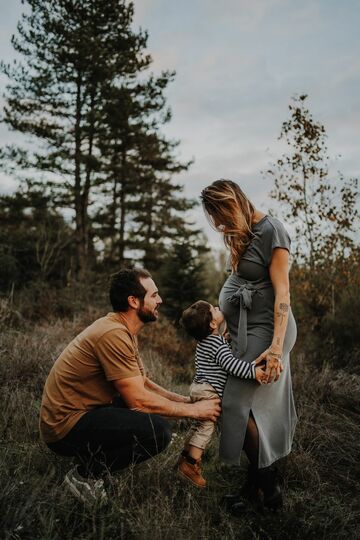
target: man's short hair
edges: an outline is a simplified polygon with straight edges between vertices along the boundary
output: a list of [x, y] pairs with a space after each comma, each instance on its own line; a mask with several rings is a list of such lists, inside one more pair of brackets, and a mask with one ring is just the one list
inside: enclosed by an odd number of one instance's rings
[[110, 289], [109, 294], [112, 307], [115, 312], [125, 312], [129, 309], [128, 298], [129, 296], [133, 296], [142, 300], [145, 298], [146, 290], [140, 282], [140, 278], [151, 278], [151, 274], [145, 269], [123, 269], [112, 275], [110, 279]]
[[210, 324], [213, 318], [210, 310], [211, 306], [207, 301], [199, 300], [193, 304], [183, 312], [180, 322], [190, 336], [194, 337], [196, 340], [200, 341], [212, 333], [212, 330]]

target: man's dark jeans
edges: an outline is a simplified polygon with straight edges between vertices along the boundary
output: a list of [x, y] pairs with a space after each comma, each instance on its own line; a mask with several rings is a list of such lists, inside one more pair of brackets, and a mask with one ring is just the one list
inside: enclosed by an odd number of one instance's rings
[[100, 477], [106, 470], [111, 472], [125, 468], [131, 464], [144, 461], [164, 450], [171, 441], [171, 430], [168, 422], [158, 415], [129, 410], [120, 399], [116, 399], [111, 406], [107, 406], [96, 408], [84, 414], [77, 423], [65, 437], [58, 441], [46, 444], [52, 451], [63, 456], [75, 456], [80, 464], [79, 473], [84, 476]]

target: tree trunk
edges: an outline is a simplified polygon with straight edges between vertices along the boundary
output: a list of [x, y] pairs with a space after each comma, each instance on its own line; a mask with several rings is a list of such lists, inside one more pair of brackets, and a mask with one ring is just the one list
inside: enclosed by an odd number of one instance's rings
[[308, 238], [310, 245], [309, 261], [311, 270], [315, 269], [314, 268], [314, 247], [313, 234], [313, 230], [312, 226], [309, 221], [309, 204], [307, 198], [307, 187], [306, 183], [307, 181], [306, 168], [303, 162], [302, 166], [303, 178], [303, 201], [307, 231]]
[[117, 163], [117, 153], [112, 157], [113, 167], [113, 171], [114, 171], [112, 179], [113, 180], [112, 191], [112, 199], [110, 219], [109, 227], [110, 243], [110, 250], [109, 257], [111, 262], [115, 261], [114, 260], [116, 240], [116, 220], [117, 212], [118, 190], [118, 175], [119, 175]]
[[122, 152], [121, 177], [121, 185], [119, 202], [120, 204], [120, 215], [119, 238], [118, 247], [119, 263], [121, 266], [124, 262], [125, 240], [125, 222], [126, 210], [125, 206], [126, 202], [126, 194], [125, 187], [126, 181], [125, 176], [126, 152], [124, 149]]
[[83, 253], [83, 266], [81, 270], [82, 278], [88, 266], [89, 246], [90, 237], [89, 232], [89, 221], [88, 214], [89, 196], [91, 184], [91, 174], [93, 169], [91, 160], [93, 156], [93, 146], [95, 130], [95, 106], [96, 86], [93, 86], [91, 91], [90, 102], [90, 113], [89, 115], [90, 121], [88, 139], [88, 148], [85, 179], [84, 187], [81, 198], [82, 233]]
[[75, 279], [81, 279], [84, 275], [86, 264], [83, 219], [83, 208], [81, 192], [81, 133], [82, 105], [81, 100], [82, 80], [82, 76], [80, 72], [78, 72], [77, 81], [76, 104], [75, 131], [75, 184], [74, 189], [75, 211], [75, 221], [76, 227], [75, 231], [76, 251]]

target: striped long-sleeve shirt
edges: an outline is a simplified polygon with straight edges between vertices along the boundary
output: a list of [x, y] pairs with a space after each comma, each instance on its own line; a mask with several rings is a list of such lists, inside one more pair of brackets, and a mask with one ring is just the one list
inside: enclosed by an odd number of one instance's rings
[[228, 374], [243, 378], [255, 379], [255, 362], [247, 362], [235, 357], [232, 353], [229, 345], [223, 336], [211, 334], [202, 340], [197, 344], [195, 356], [195, 366], [196, 370], [193, 382], [196, 383], [206, 382], [211, 384], [221, 397], [224, 389]]

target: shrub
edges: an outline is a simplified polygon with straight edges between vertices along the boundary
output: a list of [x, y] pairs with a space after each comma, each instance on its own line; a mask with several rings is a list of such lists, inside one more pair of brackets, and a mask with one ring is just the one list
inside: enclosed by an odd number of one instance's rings
[[[282, 465], [285, 499], [285, 510], [277, 514], [259, 512], [249, 503], [242, 517], [234, 518], [226, 513], [220, 504], [223, 494], [238, 489], [245, 477], [245, 461], [240, 469], [223, 465], [218, 461], [216, 437], [206, 452], [204, 462], [204, 474], [208, 480], [208, 487], [203, 493], [178, 480], [173, 468], [183, 445], [185, 422], [173, 422], [173, 442], [165, 452], [148, 462], [114, 476], [109, 507], [92, 512], [87, 510], [64, 490], [62, 483], [64, 475], [70, 467], [70, 460], [53, 455], [38, 439], [38, 415], [43, 385], [51, 365], [67, 343], [98, 314], [90, 311], [72, 320], [60, 319], [47, 323], [25, 326], [21, 329], [8, 328], [0, 334], [0, 389], [3, 400], [0, 421], [3, 443], [0, 447], [0, 480], [1, 484], [0, 509], [2, 520], [0, 536], [5, 539], [31, 540], [38, 538], [57, 540], [96, 540], [100, 538], [121, 538], [140, 540], [151, 538], [165, 540], [174, 538], [188, 540], [199, 538], [246, 540], [253, 538], [300, 539], [304, 538], [338, 540], [357, 537], [359, 512], [357, 493], [359, 480], [359, 414], [355, 407], [359, 404], [360, 377], [336, 371], [329, 365], [316, 372], [308, 359], [298, 353], [292, 356], [293, 383], [299, 418], [295, 439], [294, 451]], [[141, 333], [141, 352], [153, 379], [171, 390], [186, 393], [189, 385], [176, 383], [178, 365], [193, 365], [188, 346], [165, 320], [148, 326]]]

